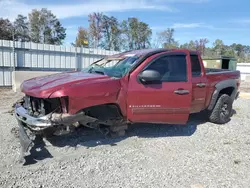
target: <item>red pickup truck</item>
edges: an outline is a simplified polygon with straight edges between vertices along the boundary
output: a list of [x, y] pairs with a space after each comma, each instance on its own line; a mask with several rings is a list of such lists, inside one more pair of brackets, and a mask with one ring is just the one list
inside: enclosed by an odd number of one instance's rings
[[70, 130], [71, 127], [77, 127], [82, 125], [96, 129], [107, 135], [124, 135], [129, 124], [134, 123], [181, 124], [186, 124], [191, 113], [196, 113], [206, 110], [209, 120], [214, 123], [221, 124], [228, 122], [230, 120], [233, 101], [238, 98], [240, 81], [240, 72], [220, 69], [205, 69], [200, 56], [197, 52], [187, 50], [175, 49], [145, 49], [141, 50], [128, 51], [105, 57], [95, 62], [87, 68], [81, 71], [69, 72], [34, 78], [23, 82], [21, 86], [21, 90], [25, 95], [23, 101], [16, 104], [15, 109], [15, 115], [19, 123], [21, 144], [24, 152], [28, 150], [29, 146], [32, 142], [26, 134], [26, 128], [37, 134], [45, 135], [48, 133], [56, 134], [59, 130]]

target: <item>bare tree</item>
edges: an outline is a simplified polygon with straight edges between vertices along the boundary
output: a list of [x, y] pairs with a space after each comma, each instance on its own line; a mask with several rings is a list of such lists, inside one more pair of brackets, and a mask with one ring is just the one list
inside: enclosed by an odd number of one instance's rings
[[89, 21], [88, 19], [89, 23], [89, 33], [90, 39], [92, 43], [92, 45], [95, 49], [96, 48], [100, 45], [100, 41], [102, 37], [102, 31], [103, 25], [102, 21], [103, 15], [102, 13], [92, 13], [94, 14], [89, 14]]
[[196, 39], [195, 44], [196, 50], [200, 52], [202, 54], [200, 55], [205, 55], [204, 51], [205, 52], [206, 45], [209, 41], [209, 40], [205, 38], [201, 38], [203, 39], [197, 40]]

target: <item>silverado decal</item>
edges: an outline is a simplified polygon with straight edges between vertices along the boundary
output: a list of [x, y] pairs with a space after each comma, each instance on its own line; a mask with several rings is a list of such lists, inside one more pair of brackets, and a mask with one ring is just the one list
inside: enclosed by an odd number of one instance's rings
[[161, 105], [129, 105], [129, 108], [161, 108]]
[[182, 114], [189, 113], [190, 109], [188, 108], [154, 108], [136, 107], [137, 108], [132, 108], [132, 113], [135, 114]]

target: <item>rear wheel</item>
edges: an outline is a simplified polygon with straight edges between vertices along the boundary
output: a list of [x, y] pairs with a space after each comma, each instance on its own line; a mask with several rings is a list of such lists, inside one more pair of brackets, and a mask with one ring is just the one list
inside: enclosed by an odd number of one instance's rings
[[224, 124], [230, 121], [230, 119], [232, 111], [232, 106], [233, 102], [231, 98], [231, 97], [226, 94], [222, 94], [219, 98], [215, 106], [212, 111], [209, 112], [209, 120], [213, 123], [220, 124]]

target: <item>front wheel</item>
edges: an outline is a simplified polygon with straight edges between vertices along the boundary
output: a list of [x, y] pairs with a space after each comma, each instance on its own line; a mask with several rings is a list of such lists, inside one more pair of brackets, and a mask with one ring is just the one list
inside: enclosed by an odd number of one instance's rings
[[215, 106], [212, 111], [209, 112], [209, 120], [213, 123], [220, 124], [224, 124], [230, 121], [230, 119], [232, 111], [232, 107], [233, 101], [230, 96], [229, 96], [226, 94], [222, 94], [219, 98]]

